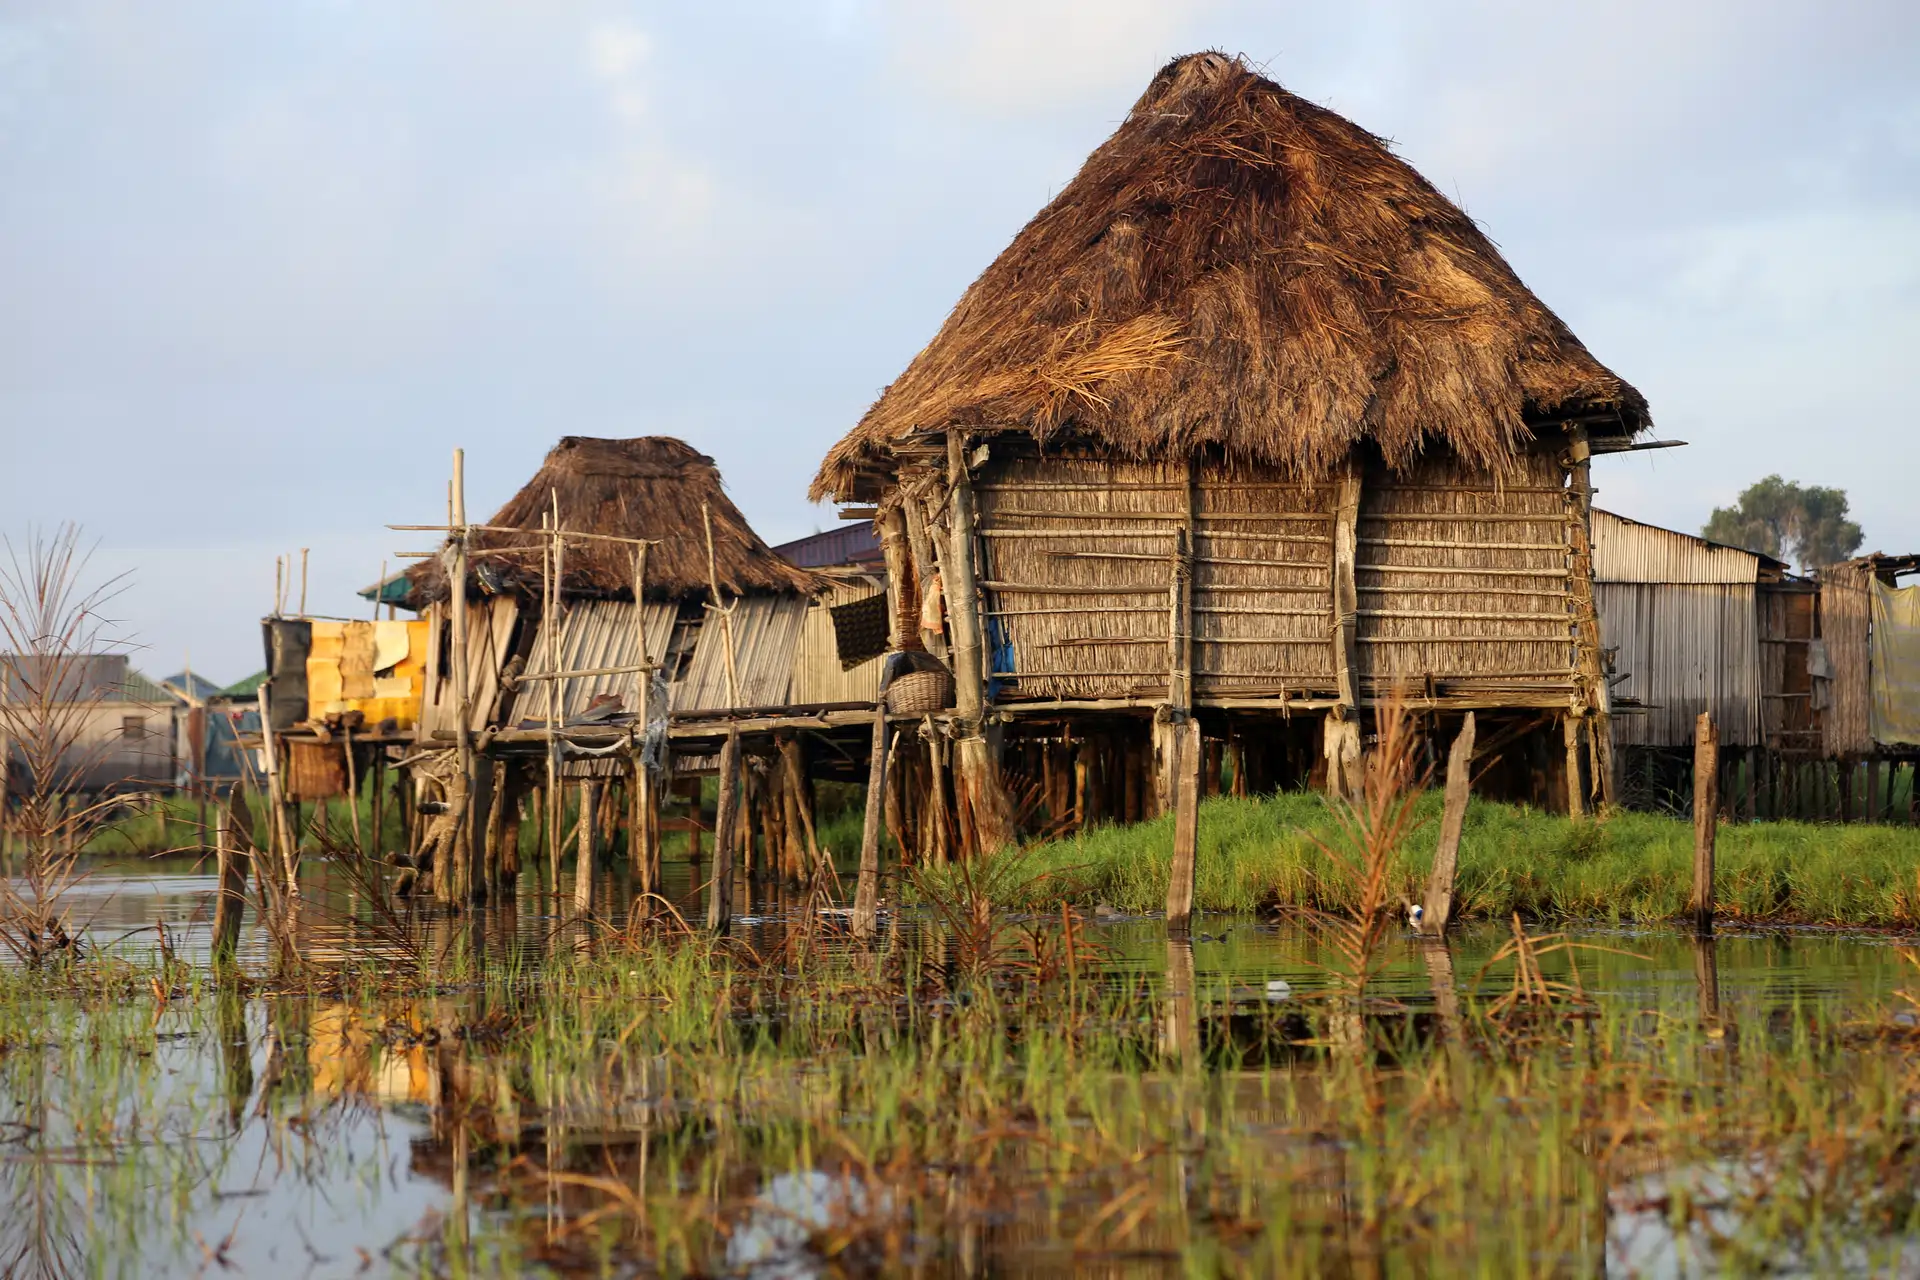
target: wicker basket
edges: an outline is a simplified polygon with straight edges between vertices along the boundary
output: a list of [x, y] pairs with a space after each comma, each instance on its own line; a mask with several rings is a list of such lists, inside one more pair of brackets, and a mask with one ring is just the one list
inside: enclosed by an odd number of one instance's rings
[[887, 687], [886, 700], [888, 712], [898, 715], [924, 715], [942, 710], [951, 705], [953, 693], [953, 679], [946, 670], [923, 670], [909, 672], [896, 676]]

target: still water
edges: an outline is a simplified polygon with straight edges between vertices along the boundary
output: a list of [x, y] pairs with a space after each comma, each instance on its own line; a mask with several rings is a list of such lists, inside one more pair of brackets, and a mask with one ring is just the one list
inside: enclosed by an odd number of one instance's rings
[[[458, 1202], [465, 1231], [469, 1183], [494, 1178], [495, 1202], [481, 1198], [477, 1218], [509, 1229], [530, 1216], [580, 1214], [579, 1200], [551, 1190], [544, 1205], [503, 1193], [512, 1169], [480, 1167], [570, 1136], [579, 1169], [626, 1170], [644, 1122], [555, 1084], [539, 1088], [541, 1064], [518, 1049], [496, 1061], [486, 1037], [499, 1012], [457, 984], [430, 995], [363, 1002], [262, 985], [253, 990], [188, 997], [158, 990], [109, 1011], [64, 1001], [12, 1015], [12, 1042], [0, 1041], [0, 1274], [318, 1276], [536, 1268], [558, 1273], [639, 1274], [617, 1255], [490, 1253], [484, 1230], [469, 1254], [447, 1252], [448, 1214]], [[1811, 1001], [1882, 1010], [1916, 977], [1899, 937], [1815, 929], [1724, 930], [1709, 947], [1670, 930], [1593, 925], [1571, 931], [1594, 948], [1578, 979], [1595, 1001], [1691, 1024], [1711, 1016], [1760, 1027]], [[1174, 956], [1204, 1009], [1310, 1000], [1330, 982], [1320, 941], [1296, 923], [1245, 916], [1201, 916], [1191, 949], [1171, 950], [1159, 920], [1105, 916], [1084, 922], [1107, 983], [1162, 990]], [[160, 950], [196, 968], [204, 964], [215, 882], [199, 865], [181, 861], [99, 860], [71, 895], [72, 911], [89, 951], [151, 963]], [[723, 1268], [763, 1277], [833, 1273], [815, 1242], [838, 1221], [887, 1210], [886, 1188], [789, 1169], [744, 1190], [754, 1208], [731, 1226]], [[1718, 1188], [1765, 1174], [1731, 1164], [1624, 1177], [1606, 1191], [1605, 1235], [1592, 1260], [1611, 1274], [1680, 1275], [1698, 1271], [1696, 1243], [1646, 1206], [1667, 1202], [1663, 1178]], [[513, 900], [475, 913], [475, 946], [489, 964], [531, 968], [549, 948], [580, 945], [579, 925], [538, 884], [528, 877]], [[317, 964], [391, 944], [349, 885], [319, 869], [306, 878], [297, 936], [302, 957]], [[1007, 1223], [1003, 1241], [940, 1256], [935, 1273], [1045, 1272], [1079, 1264], [1082, 1255], [1022, 1245], [1024, 1223]], [[1393, 939], [1373, 994], [1406, 1010], [1409, 1026], [1434, 1011], [1434, 956], [1409, 937]], [[514, 1132], [478, 1159], [462, 1109], [478, 1074], [514, 1075]], [[804, 903], [785, 894], [742, 887], [735, 934], [763, 955], [778, 947]], [[1450, 949], [1456, 984], [1465, 989], [1509, 932], [1481, 924], [1463, 930]], [[1920, 1254], [1896, 1241], [1843, 1267], [1861, 1273], [1916, 1270]], [[1177, 1251], [1104, 1258], [1108, 1274], [1179, 1274]], [[941, 932], [930, 915], [901, 911], [886, 922], [897, 943], [923, 945]], [[666, 894], [690, 920], [700, 907], [692, 868], [669, 864]], [[241, 959], [255, 973], [267, 970], [271, 941], [249, 916]], [[427, 912], [405, 925], [430, 946], [445, 945], [455, 926]], [[122, 1058], [84, 1045], [129, 1036], [141, 1046]], [[608, 875], [595, 900], [624, 903], [626, 885]], [[1814, 1273], [1783, 1254], [1781, 1271]]]

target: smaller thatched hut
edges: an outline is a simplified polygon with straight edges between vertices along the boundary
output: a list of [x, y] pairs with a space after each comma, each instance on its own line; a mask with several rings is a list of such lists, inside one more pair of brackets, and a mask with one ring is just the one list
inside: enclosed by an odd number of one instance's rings
[[[655, 713], [714, 714], [786, 707], [796, 644], [812, 598], [827, 585], [818, 575], [784, 561], [757, 535], [725, 492], [714, 460], [673, 438], [604, 439], [566, 436], [550, 451], [537, 474], [470, 538], [468, 694], [472, 732], [555, 717], [563, 726], [589, 712], [604, 720], [611, 705], [633, 712], [635, 673], [606, 670], [658, 663], [667, 698]], [[445, 565], [431, 560], [412, 571], [411, 601], [427, 611], [432, 630], [422, 736], [429, 741], [457, 724]], [[521, 671], [592, 671], [598, 674], [505, 687], [500, 674], [516, 666]], [[715, 603], [730, 609], [731, 663], [724, 644], [729, 628], [713, 624]], [[559, 529], [562, 545], [556, 574], [546, 529]], [[558, 606], [555, 618], [542, 617], [549, 587]], [[633, 599], [636, 569], [645, 576], [639, 608]]]

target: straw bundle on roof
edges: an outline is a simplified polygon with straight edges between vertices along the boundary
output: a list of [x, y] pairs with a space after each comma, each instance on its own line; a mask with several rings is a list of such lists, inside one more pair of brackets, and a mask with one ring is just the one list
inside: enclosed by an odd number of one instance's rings
[[1472, 221], [1372, 134], [1261, 77], [1236, 58], [1207, 53], [1177, 59], [1161, 71], [1115, 133], [968, 290], [937, 335], [824, 460], [812, 496], [874, 497], [862, 471], [886, 473], [888, 450], [913, 434], [956, 426], [1081, 440], [1117, 457], [1143, 459], [1209, 445], [1228, 461], [1271, 465], [1298, 476], [1321, 476], [1369, 439], [1392, 469], [1404, 469], [1436, 441], [1480, 468], [1506, 472], [1537, 422], [1570, 416], [1599, 417], [1593, 432], [1633, 434], [1649, 424], [1644, 398], [1601, 364], [1526, 287]]
[[[711, 512], [715, 572], [723, 596], [775, 593], [813, 594], [825, 581], [785, 561], [762, 541], [724, 492], [714, 460], [674, 437], [607, 439], [568, 436], [551, 449], [538, 473], [486, 523], [497, 528], [473, 536], [476, 572], [504, 592], [537, 595], [543, 558], [540, 539], [496, 529], [523, 529], [538, 535], [543, 514], [553, 512], [557, 495], [560, 527], [567, 531], [655, 541], [646, 562], [646, 594], [653, 599], [706, 596], [709, 580], [703, 506]], [[574, 596], [631, 598], [633, 546], [622, 543], [572, 538], [566, 544], [563, 591]], [[421, 603], [446, 597], [446, 577], [439, 563], [428, 562], [413, 570], [414, 600]]]

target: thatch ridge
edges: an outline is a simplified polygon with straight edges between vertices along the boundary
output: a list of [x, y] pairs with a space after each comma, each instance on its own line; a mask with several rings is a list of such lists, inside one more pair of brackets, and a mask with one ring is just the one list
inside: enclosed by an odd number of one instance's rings
[[[711, 509], [716, 574], [722, 595], [739, 596], [766, 593], [813, 594], [824, 587], [823, 579], [782, 559], [755, 532], [724, 491], [715, 461], [679, 439], [668, 437], [613, 439], [567, 436], [550, 451], [536, 474], [486, 524], [538, 532], [557, 492], [562, 527], [569, 531], [658, 540], [647, 554], [646, 595], [650, 598], [705, 597], [709, 579], [702, 506]], [[574, 540], [566, 544], [564, 589], [569, 595], [631, 598], [633, 548], [624, 544]], [[485, 586], [528, 595], [538, 594], [542, 560], [537, 538], [485, 530], [474, 535], [473, 549], [528, 548], [474, 558]], [[446, 577], [438, 563], [428, 562], [412, 571], [416, 602], [445, 597]]]
[[1439, 441], [1473, 463], [1504, 471], [1536, 422], [1570, 414], [1608, 416], [1594, 431], [1632, 434], [1650, 425], [1645, 398], [1602, 365], [1522, 282], [1481, 229], [1375, 135], [1260, 76], [1239, 59], [1212, 52], [1177, 58], [1160, 71], [1119, 128], [964, 294], [939, 332], [825, 459], [811, 496], [849, 496], [854, 474], [910, 434], [959, 427], [1084, 440], [1116, 456], [1142, 459], [1209, 445], [1227, 458], [1321, 475], [1367, 439], [1398, 469]]

